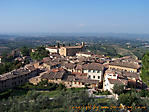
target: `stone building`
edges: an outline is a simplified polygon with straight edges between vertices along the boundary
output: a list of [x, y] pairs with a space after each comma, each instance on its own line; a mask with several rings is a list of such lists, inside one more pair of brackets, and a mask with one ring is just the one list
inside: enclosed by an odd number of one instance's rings
[[80, 52], [75, 54], [77, 55], [75, 56], [82, 57], [91, 57], [93, 54], [89, 52]]
[[59, 62], [52, 61], [48, 61], [48, 62], [43, 63], [43, 66], [50, 70], [55, 68], [59, 68], [61, 66]]
[[41, 80], [49, 80], [47, 81], [51, 83], [55, 83], [60, 84], [60, 83], [64, 84], [67, 88], [82, 88], [88, 86], [90, 88], [95, 88], [99, 86], [99, 81], [97, 80], [88, 79], [87, 76], [87, 74], [86, 74], [70, 73], [70, 74], [66, 71], [63, 69], [59, 70], [61, 69], [55, 69], [54, 71], [54, 69], [48, 73], [46, 73], [41, 76]]
[[81, 46], [71, 46], [61, 47], [60, 49], [60, 53], [59, 51], [60, 55], [65, 56], [75, 56], [77, 52], [81, 52], [83, 50], [84, 44], [83, 42]]
[[104, 66], [98, 63], [89, 63], [91, 64], [86, 64], [82, 66], [83, 70], [83, 73], [87, 73], [88, 74], [88, 78], [94, 80], [98, 80], [101, 84], [103, 80], [103, 78]]
[[59, 53], [59, 48], [53, 47], [46, 47], [45, 49], [51, 53]]
[[98, 88], [99, 86], [99, 81], [98, 80], [94, 80], [86, 78], [76, 77], [77, 76], [68, 75], [68, 76], [65, 80], [64, 78], [64, 83], [67, 88], [74, 88], [72, 87], [77, 88], [83, 88], [87, 86], [89, 88]]
[[131, 62], [118, 60], [118, 61], [111, 62], [109, 65], [109, 68], [112, 69], [120, 70], [130, 72], [138, 72], [140, 68], [140, 65], [139, 64], [135, 62]]
[[115, 84], [120, 85], [127, 85], [128, 81], [127, 80], [113, 79], [108, 78], [104, 83], [103, 90], [106, 91], [107, 90], [111, 92], [112, 94], [113, 92], [113, 88]]
[[60, 68], [59, 69], [55, 69], [51, 70], [47, 73], [46, 73], [41, 76], [41, 80], [48, 80], [48, 82], [53, 83], [59, 83], [57, 84], [62, 83], [62, 81], [65, 76], [66, 75], [67, 75], [66, 71], [64, 69]]
[[21, 85], [27, 82], [28, 82], [29, 79], [38, 75], [38, 69], [37, 69], [32, 66], [26, 66], [26, 67], [11, 71], [11, 72], [6, 73], [2, 75], [0, 75], [0, 91], [2, 91], [6, 89], [13, 88], [13, 87]]
[[131, 88], [131, 87], [139, 89], [139, 88], [143, 88], [144, 85], [143, 84], [140, 78], [140, 77], [139, 73], [134, 72], [130, 72], [119, 70], [112, 69], [108, 69], [108, 71], [107, 69], [104, 75], [103, 88], [104, 91], [107, 90], [111, 92], [112, 92], [112, 90], [114, 86], [114, 84], [125, 85], [127, 90], [127, 88]]

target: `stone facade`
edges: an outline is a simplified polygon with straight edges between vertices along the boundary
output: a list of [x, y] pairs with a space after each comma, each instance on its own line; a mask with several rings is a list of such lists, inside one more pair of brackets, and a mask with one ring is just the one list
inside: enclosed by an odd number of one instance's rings
[[134, 68], [125, 67], [121, 66], [109, 65], [109, 68], [112, 69], [116, 69], [125, 71], [132, 72], [137, 72], [138, 69]]
[[16, 86], [18, 86], [24, 84], [29, 81], [29, 79], [38, 75], [38, 69], [32, 68], [33, 69], [21, 68], [20, 69], [14, 70], [10, 72], [4, 74], [0, 76], [0, 91], [2, 91], [6, 89], [12, 88]]
[[81, 46], [71, 46], [61, 47], [59, 53], [61, 54], [59, 55], [66, 56], [75, 56], [77, 52], [81, 52], [83, 50], [84, 44], [83, 42]]
[[93, 55], [90, 53], [80, 52], [75, 54], [77, 55], [75, 56], [82, 57], [91, 57]]
[[53, 47], [46, 47], [45, 49], [51, 53], [59, 53], [59, 48]]
[[139, 64], [135, 62], [131, 62], [123, 60], [122, 61], [120, 60], [112, 62], [109, 64], [109, 66], [110, 69], [114, 69], [123, 71], [132, 72], [138, 72], [140, 68], [140, 65]]

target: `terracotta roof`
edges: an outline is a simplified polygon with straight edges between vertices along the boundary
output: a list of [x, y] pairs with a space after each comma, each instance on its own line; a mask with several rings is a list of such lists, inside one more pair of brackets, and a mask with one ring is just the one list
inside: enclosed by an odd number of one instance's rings
[[84, 70], [99, 70], [103, 71], [104, 70], [104, 66], [98, 63], [88, 63], [90, 64], [86, 64], [82, 66]]
[[55, 72], [51, 71], [48, 73], [43, 74], [41, 77], [43, 79], [48, 79], [52, 80], [57, 79], [63, 79], [64, 76], [66, 72], [63, 70]]
[[139, 65], [134, 63], [126, 62], [122, 61], [124, 62], [120, 61], [116, 61], [109, 64], [110, 65], [117, 66], [124, 67], [137, 69], [141, 67]]
[[73, 75], [77, 78], [83, 79], [87, 79], [88, 77], [87, 78], [87, 73], [83, 73], [73, 72], [70, 74]]
[[[24, 75], [30, 73], [31, 71], [27, 69], [23, 68], [19, 68], [19, 69], [11, 71], [11, 72], [6, 73], [2, 75], [0, 75], [0, 81], [10, 79]], [[36, 70], [38, 69], [33, 69]]]
[[74, 69], [76, 66], [76, 64], [70, 63], [66, 63], [64, 66], [68, 69]]
[[77, 63], [76, 70], [82, 70], [82, 65], [78, 65]]
[[119, 84], [120, 85], [124, 83], [120, 80], [118, 79], [112, 79], [108, 78], [108, 79], [111, 85], [112, 84]]
[[129, 78], [132, 78], [139, 79], [139, 74], [138, 73], [128, 72], [123, 72], [123, 76], [125, 76]]
[[51, 66], [58, 65], [60, 63], [58, 62], [53, 61], [44, 62], [46, 63], [46, 64]]
[[98, 84], [99, 82], [99, 80], [86, 79], [77, 79], [74, 81], [81, 82], [82, 82], [86, 84]]
[[64, 71], [64, 69], [62, 68], [57, 68], [50, 70], [53, 72]]
[[50, 57], [45, 57], [44, 59], [43, 57], [43, 62], [47, 62], [52, 60], [51, 59]]
[[132, 78], [139, 79], [139, 74], [137, 73], [124, 71], [118, 70], [116, 70], [109, 69], [105, 71], [105, 74], [118, 74], [118, 77], [121, 78], [127, 78], [127, 79], [131, 78], [132, 80]]
[[50, 55], [57, 58], [61, 58], [61, 56], [57, 53], [53, 53]]

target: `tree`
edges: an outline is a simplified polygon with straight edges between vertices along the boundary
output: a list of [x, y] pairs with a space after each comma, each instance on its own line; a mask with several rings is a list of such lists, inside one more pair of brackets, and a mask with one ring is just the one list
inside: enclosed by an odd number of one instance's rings
[[149, 97], [149, 91], [147, 90], [141, 90], [139, 93], [141, 97]]
[[113, 91], [114, 93], [119, 95], [123, 93], [124, 91], [124, 85], [121, 85], [115, 84], [113, 88]]
[[22, 55], [25, 56], [29, 56], [30, 54], [30, 49], [24, 46], [24, 48], [23, 46], [20, 50]]
[[149, 52], [147, 52], [142, 59], [143, 68], [146, 70], [149, 70]]
[[30, 54], [32, 59], [35, 60], [41, 60], [45, 57], [47, 57], [49, 52], [47, 51], [46, 50], [44, 47], [37, 47], [37, 50], [35, 52], [31, 52], [31, 54]]
[[148, 52], [143, 56], [142, 60], [142, 64], [141, 73], [141, 77], [143, 81], [144, 83], [145, 81], [145, 85], [146, 83], [149, 87], [149, 52]]
[[123, 104], [127, 106], [132, 106], [134, 104], [137, 106], [142, 106], [142, 100], [140, 98], [139, 94], [138, 94], [134, 92], [129, 92], [131, 93], [122, 94], [119, 96], [118, 101], [118, 102]]

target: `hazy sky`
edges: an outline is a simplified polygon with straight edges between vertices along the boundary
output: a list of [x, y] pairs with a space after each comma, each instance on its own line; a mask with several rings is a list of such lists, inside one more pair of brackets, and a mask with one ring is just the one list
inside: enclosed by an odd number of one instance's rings
[[0, 33], [12, 32], [10, 33], [17, 32], [67, 32], [99, 32], [104, 33], [104, 32], [127, 33], [149, 33], [149, 0], [0, 0]]

